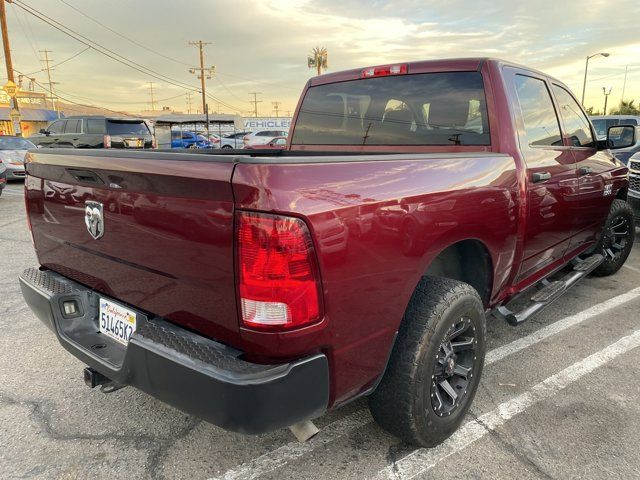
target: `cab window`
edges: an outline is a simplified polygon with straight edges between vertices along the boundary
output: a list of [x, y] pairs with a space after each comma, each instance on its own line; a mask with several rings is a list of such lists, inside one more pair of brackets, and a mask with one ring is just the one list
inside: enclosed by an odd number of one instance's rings
[[537, 78], [521, 75], [515, 75], [515, 82], [516, 90], [521, 110], [527, 144], [534, 147], [543, 146], [562, 146], [562, 139], [559, 124], [550, 94], [544, 81]]
[[571, 145], [577, 147], [595, 147], [595, 144], [588, 119], [578, 104], [567, 90], [557, 85], [553, 85], [554, 94], [559, 105], [560, 114], [565, 128], [565, 136], [568, 138]]

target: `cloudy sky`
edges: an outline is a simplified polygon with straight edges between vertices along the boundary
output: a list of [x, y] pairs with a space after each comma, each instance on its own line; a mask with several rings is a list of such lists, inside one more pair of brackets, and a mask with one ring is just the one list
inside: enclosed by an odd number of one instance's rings
[[[198, 80], [188, 70], [198, 62], [198, 51], [188, 41], [201, 40], [212, 43], [206, 47], [206, 65], [215, 65], [218, 73], [207, 83], [208, 91], [222, 102], [210, 99], [210, 109], [247, 114], [252, 108], [248, 92], [260, 92], [259, 114], [273, 114], [272, 101], [281, 101], [281, 113], [293, 110], [302, 87], [313, 72], [306, 67], [306, 56], [315, 45], [325, 46], [329, 52], [329, 71], [401, 61], [450, 57], [495, 56], [538, 68], [562, 79], [580, 96], [586, 56], [599, 52], [610, 52], [609, 58], [598, 57], [591, 59], [585, 103], [602, 111], [602, 86], [613, 87], [609, 105], [620, 102], [627, 65], [626, 98], [640, 100], [640, 0], [280, 0], [197, 0], [183, 1], [153, 0], [19, 0], [6, 6], [15, 70], [33, 75], [41, 85], [48, 80], [42, 69], [40, 50], [49, 49], [56, 68], [51, 72], [60, 96], [78, 102], [134, 112], [149, 109], [149, 82], [154, 81], [156, 103], [187, 111], [186, 89], [168, 82], [197, 86]], [[157, 72], [164, 80], [136, 71], [89, 48], [69, 37], [16, 6], [30, 7], [136, 64]], [[200, 103], [196, 94], [191, 98], [194, 111]]]

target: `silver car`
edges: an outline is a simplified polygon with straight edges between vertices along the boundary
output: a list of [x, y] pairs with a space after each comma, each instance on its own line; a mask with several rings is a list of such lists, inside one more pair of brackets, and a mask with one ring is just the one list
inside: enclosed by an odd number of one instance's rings
[[7, 170], [6, 175], [7, 180], [24, 179], [25, 175], [24, 159], [26, 154], [29, 149], [35, 149], [36, 147], [33, 143], [21, 137], [13, 136], [0, 136], [0, 159]]

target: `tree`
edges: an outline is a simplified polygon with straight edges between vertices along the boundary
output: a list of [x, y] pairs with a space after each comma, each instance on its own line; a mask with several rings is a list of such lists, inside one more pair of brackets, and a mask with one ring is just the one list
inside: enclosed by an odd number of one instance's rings
[[611, 114], [616, 115], [640, 115], [640, 108], [635, 105], [635, 101], [633, 100], [628, 101], [622, 100], [617, 110], [612, 111]]
[[317, 47], [313, 48], [311, 53], [308, 57], [308, 67], [316, 69], [318, 75], [322, 74], [322, 71], [327, 69], [328, 65], [328, 53], [326, 47]]
[[594, 111], [594, 107], [592, 106], [589, 107], [585, 109], [586, 113], [590, 116], [599, 116], [603, 114], [599, 111]]

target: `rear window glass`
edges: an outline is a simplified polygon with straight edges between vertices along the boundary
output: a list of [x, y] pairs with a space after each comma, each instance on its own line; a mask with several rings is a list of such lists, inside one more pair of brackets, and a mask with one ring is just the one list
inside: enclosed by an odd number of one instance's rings
[[490, 145], [490, 138], [483, 82], [481, 74], [477, 72], [452, 72], [382, 77], [342, 82], [311, 87], [304, 98], [293, 134], [292, 144], [329, 145]]
[[143, 122], [137, 122], [117, 121], [107, 120], [107, 132], [111, 135], [125, 135], [129, 134], [136, 135], [149, 135], [150, 133], [145, 123]]

